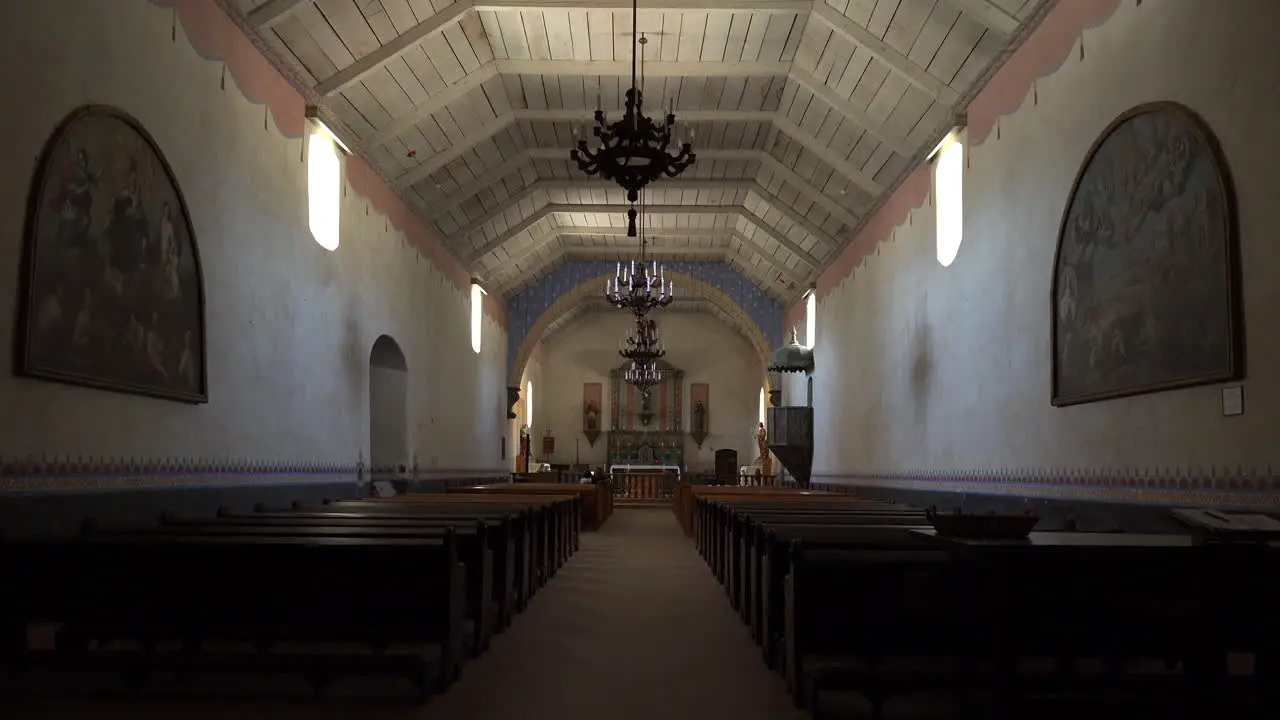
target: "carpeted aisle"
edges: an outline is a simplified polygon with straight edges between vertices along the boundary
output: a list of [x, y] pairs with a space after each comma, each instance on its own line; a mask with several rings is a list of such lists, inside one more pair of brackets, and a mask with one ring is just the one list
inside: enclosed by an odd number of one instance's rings
[[429, 705], [429, 716], [438, 720], [515, 717], [531, 720], [625, 720], [734, 718], [738, 720], [785, 720], [795, 715], [781, 679], [768, 671], [748, 633], [669, 509], [636, 510], [620, 509], [600, 533], [582, 535], [582, 547], [485, 657], [469, 665], [460, 683]]
[[[765, 667], [747, 631], [669, 509], [619, 509], [601, 532], [582, 535], [581, 549], [481, 659], [468, 663], [460, 683], [420, 708], [396, 702], [320, 700], [165, 701], [157, 699], [31, 699], [0, 703], [0, 714], [5, 720], [83, 718], [98, 720], [257, 720], [261, 718], [440, 720], [488, 720], [495, 717], [528, 720], [706, 720], [789, 720], [803, 716], [793, 709], [782, 680]], [[306, 687], [299, 680], [294, 690], [305, 697]]]

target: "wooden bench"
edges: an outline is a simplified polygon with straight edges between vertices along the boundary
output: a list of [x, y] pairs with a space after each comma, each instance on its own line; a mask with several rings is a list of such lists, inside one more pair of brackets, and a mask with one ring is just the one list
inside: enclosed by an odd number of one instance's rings
[[[328, 535], [339, 529], [352, 536], [378, 537], [385, 530], [395, 531], [394, 536], [417, 533], [433, 535], [443, 533], [449, 526], [458, 528], [463, 561], [470, 567], [475, 556], [467, 526], [458, 524], [458, 519], [453, 517], [424, 516], [407, 518], [382, 516], [368, 513], [261, 512], [249, 515], [224, 515], [216, 522], [220, 526], [280, 526], [304, 528], [325, 528]], [[475, 515], [476, 522], [482, 526], [492, 558], [493, 576], [491, 601], [496, 605], [493, 621], [495, 630], [501, 631], [509, 626], [516, 612], [522, 608], [517, 568], [526, 560], [522, 553], [527, 552], [527, 540], [521, 538], [517, 515]], [[209, 520], [166, 516], [161, 519], [162, 524], [174, 526], [197, 526], [207, 524]]]
[[612, 511], [611, 495], [607, 486], [602, 484], [521, 483], [513, 483], [505, 485], [492, 485], [468, 487], [450, 488], [448, 493], [455, 494], [480, 495], [567, 495], [578, 499], [580, 503], [580, 528], [585, 531], [597, 531], [608, 518]]
[[[9, 538], [0, 545], [0, 572], [6, 580], [2, 593], [4, 636], [13, 643], [4, 654], [11, 670], [20, 673], [31, 668], [98, 662], [127, 671], [136, 684], [153, 671], [179, 664], [190, 670], [234, 665], [235, 657], [199, 651], [212, 643], [241, 642], [263, 647], [303, 646], [300, 652], [241, 654], [248, 668], [304, 673], [319, 693], [336, 673], [392, 672], [410, 677], [420, 698], [449, 685], [460, 673], [464, 650], [467, 568], [459, 559], [457, 538], [451, 531], [438, 538], [275, 537], [177, 534], [163, 532], [47, 538]], [[27, 629], [36, 622], [75, 627], [115, 628], [140, 640], [141, 650], [121, 656], [89, 650], [82, 635], [63, 633], [55, 650], [33, 648], [27, 642]], [[307, 651], [336, 643], [364, 645], [368, 653]], [[149, 637], [175, 637], [181, 641], [178, 649], [164, 650], [146, 642]], [[389, 647], [411, 644], [416, 650], [389, 660], [377, 656]]]
[[535, 593], [571, 555], [577, 542], [576, 507], [577, 498], [571, 496], [501, 495], [457, 495], [421, 496], [409, 495], [396, 498], [337, 502], [312, 510], [351, 511], [375, 514], [385, 517], [421, 517], [425, 515], [442, 518], [464, 516], [487, 511], [500, 512], [524, 511], [529, 514], [530, 538], [530, 552], [528, 570], [524, 573], [529, 598]]
[[[1005, 544], [937, 540], [918, 509], [861, 502], [797, 497], [795, 493], [746, 496], [720, 492], [694, 497], [693, 534], [770, 661], [778, 659], [798, 703], [813, 708], [819, 694], [833, 690], [855, 691], [870, 699], [876, 714], [893, 695], [923, 690], [949, 692], [982, 717], [1047, 717], [1043, 713], [1088, 702], [1086, 714], [1114, 704], [1130, 716], [1150, 705], [1172, 706], [1198, 718], [1230, 706], [1224, 699], [1236, 695], [1276, 702], [1267, 682], [1234, 680], [1222, 670], [1228, 650], [1274, 653], [1280, 634], [1256, 597], [1276, 598], [1275, 582], [1257, 582], [1273, 561], [1243, 562], [1246, 551], [1217, 548], [1214, 562], [1187, 553], [1207, 552], [1183, 536], [1143, 536], [1116, 534], [1033, 534], [1033, 540]], [[1221, 598], [1252, 589], [1248, 621], [1222, 604]], [[1148, 660], [1144, 670], [1166, 658], [1177, 660], [1179, 672], [1134, 672], [1124, 661]], [[1075, 549], [1045, 551], [1055, 536]], [[1099, 662], [1105, 671], [1080, 674], [1080, 665]]]
[[207, 521], [185, 521], [172, 519], [155, 528], [108, 528], [87, 524], [86, 532], [91, 535], [168, 535], [225, 537], [229, 536], [258, 537], [334, 538], [419, 539], [441, 538], [452, 532], [457, 538], [459, 558], [467, 567], [467, 587], [466, 616], [472, 626], [468, 644], [471, 655], [477, 655], [488, 648], [500, 606], [495, 587], [503, 584], [506, 578], [500, 576], [495, 583], [495, 558], [490, 546], [487, 527], [482, 521], [472, 525], [441, 524], [436, 526], [372, 527], [361, 525], [316, 525], [303, 521], [301, 525], [288, 520], [249, 518], [238, 518]]

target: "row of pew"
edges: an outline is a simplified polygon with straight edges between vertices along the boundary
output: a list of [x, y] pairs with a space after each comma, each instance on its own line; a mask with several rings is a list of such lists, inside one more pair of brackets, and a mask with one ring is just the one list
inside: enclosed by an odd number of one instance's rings
[[505, 630], [578, 547], [584, 517], [597, 518], [594, 498], [571, 486], [541, 487], [498, 485], [433, 494], [355, 500], [239, 514], [223, 510], [211, 518], [162, 517], [147, 527], [113, 527], [88, 519], [77, 536], [0, 537], [0, 665], [8, 688], [20, 691], [50, 677], [108, 676], [118, 688], [133, 691], [213, 682], [236, 686], [228, 677], [289, 676], [320, 696], [337, 680], [380, 678], [421, 701], [455, 683], [468, 660], [486, 651], [494, 634]]
[[922, 509], [838, 494], [782, 489], [684, 486], [674, 505], [678, 516], [761, 650], [763, 661], [783, 675], [796, 704], [819, 718], [840, 717], [839, 709], [855, 708], [874, 717], [945, 717], [1029, 719], [1095, 717], [1280, 718], [1280, 690], [1275, 665], [1280, 642], [1275, 542], [1217, 542], [1198, 535], [1056, 532], [1046, 527], [1022, 540], [969, 540], [939, 536]]

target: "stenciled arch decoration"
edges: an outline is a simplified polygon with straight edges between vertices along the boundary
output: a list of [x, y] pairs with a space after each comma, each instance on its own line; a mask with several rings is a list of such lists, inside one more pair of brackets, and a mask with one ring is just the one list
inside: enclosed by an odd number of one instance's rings
[[[595, 275], [583, 280], [563, 294], [536, 318], [525, 334], [517, 349], [509, 370], [509, 385], [516, 386], [520, 382], [525, 366], [549, 325], [578, 305], [602, 294], [606, 280], [613, 278], [613, 272]], [[679, 295], [681, 288], [692, 290], [697, 297], [708, 302], [735, 320], [747, 331], [746, 338], [763, 363], [767, 361], [771, 350], [769, 341], [757, 322], [735, 301], [727, 293], [710, 283], [688, 274], [667, 269], [666, 274], [669, 281], [674, 281]]]

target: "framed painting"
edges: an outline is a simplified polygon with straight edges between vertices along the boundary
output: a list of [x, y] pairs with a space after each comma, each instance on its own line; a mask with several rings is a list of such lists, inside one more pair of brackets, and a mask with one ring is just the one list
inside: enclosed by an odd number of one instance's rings
[[1238, 379], [1244, 376], [1244, 343], [1235, 198], [1227, 164], [1213, 133], [1200, 117], [1182, 105], [1164, 102], [1137, 106], [1114, 120], [1094, 143], [1076, 177], [1060, 227], [1052, 281], [1051, 310], [1052, 404], [1062, 406]]
[[153, 139], [135, 119], [115, 108], [88, 105], [73, 112], [59, 124], [42, 151], [29, 194], [15, 368], [19, 375], [193, 403], [208, 402], [203, 280], [197, 246], [187, 207], [173, 172]]

